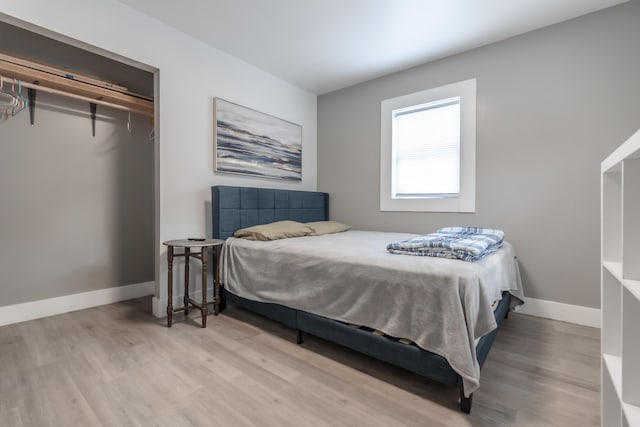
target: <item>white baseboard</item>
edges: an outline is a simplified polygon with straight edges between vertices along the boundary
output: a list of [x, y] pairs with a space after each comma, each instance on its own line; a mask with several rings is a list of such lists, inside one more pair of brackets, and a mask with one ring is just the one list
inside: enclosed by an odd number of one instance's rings
[[[109, 288], [59, 297], [0, 307], [0, 326], [51, 316], [150, 295], [154, 294], [155, 282], [145, 282], [125, 286]], [[601, 328], [600, 309], [573, 305], [544, 300], [529, 298], [525, 298], [525, 304], [516, 309], [519, 313], [582, 325]], [[153, 314], [159, 318], [166, 316], [167, 299], [154, 296], [152, 304]], [[183, 295], [172, 296], [174, 308], [182, 306]], [[191, 292], [191, 297], [196, 300], [201, 300], [201, 291]], [[213, 296], [213, 289], [208, 289], [208, 295]]]
[[0, 326], [51, 316], [117, 302], [137, 298], [154, 294], [155, 286], [155, 282], [146, 282], [124, 286], [107, 288], [98, 290], [29, 302], [0, 307]]
[[551, 301], [529, 298], [525, 298], [525, 304], [516, 308], [518, 313], [567, 322], [587, 326], [601, 328], [601, 318], [600, 309], [573, 305]]
[[166, 302], [164, 305], [164, 310], [162, 310], [162, 301], [158, 297], [154, 295], [152, 299], [152, 311], [154, 316], [158, 318], [161, 318], [166, 316]]

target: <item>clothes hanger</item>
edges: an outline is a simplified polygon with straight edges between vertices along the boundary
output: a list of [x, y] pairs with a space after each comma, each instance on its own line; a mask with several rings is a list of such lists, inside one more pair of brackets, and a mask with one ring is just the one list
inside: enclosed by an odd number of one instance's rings
[[20, 105], [20, 101], [15, 95], [15, 86], [12, 92], [8, 92], [8, 87], [6, 90], [4, 87], [5, 82], [4, 77], [0, 76], [0, 114], [3, 118], [7, 118], [14, 115], [13, 113]]
[[16, 93], [16, 100], [18, 101], [18, 105], [12, 112], [12, 116], [14, 116], [24, 109], [27, 105], [27, 101], [26, 100], [22, 95], [22, 84], [21, 80], [18, 80], [18, 90]]

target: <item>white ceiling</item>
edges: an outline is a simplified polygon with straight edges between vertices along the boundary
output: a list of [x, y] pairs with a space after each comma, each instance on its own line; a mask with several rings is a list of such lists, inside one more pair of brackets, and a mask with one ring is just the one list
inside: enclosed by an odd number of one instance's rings
[[626, 0], [181, 0], [118, 0], [128, 5], [312, 93], [322, 94], [413, 66], [461, 52], [621, 3]]

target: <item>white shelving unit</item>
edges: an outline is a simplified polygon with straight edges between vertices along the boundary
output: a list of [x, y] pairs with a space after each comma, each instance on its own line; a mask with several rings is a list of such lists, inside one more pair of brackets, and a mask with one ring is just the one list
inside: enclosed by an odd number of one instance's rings
[[640, 427], [640, 129], [608, 157], [601, 165], [602, 180], [601, 245], [601, 271], [602, 355], [602, 427], [622, 426], [629, 427]]

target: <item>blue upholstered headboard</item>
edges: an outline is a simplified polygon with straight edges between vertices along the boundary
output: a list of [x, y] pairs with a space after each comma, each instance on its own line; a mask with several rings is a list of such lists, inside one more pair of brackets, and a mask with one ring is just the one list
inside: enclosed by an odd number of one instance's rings
[[231, 236], [237, 229], [284, 220], [291, 220], [302, 222], [323, 221], [329, 219], [329, 193], [244, 187], [226, 186], [214, 186], [211, 188], [212, 194], [212, 221], [214, 238], [225, 239]]

